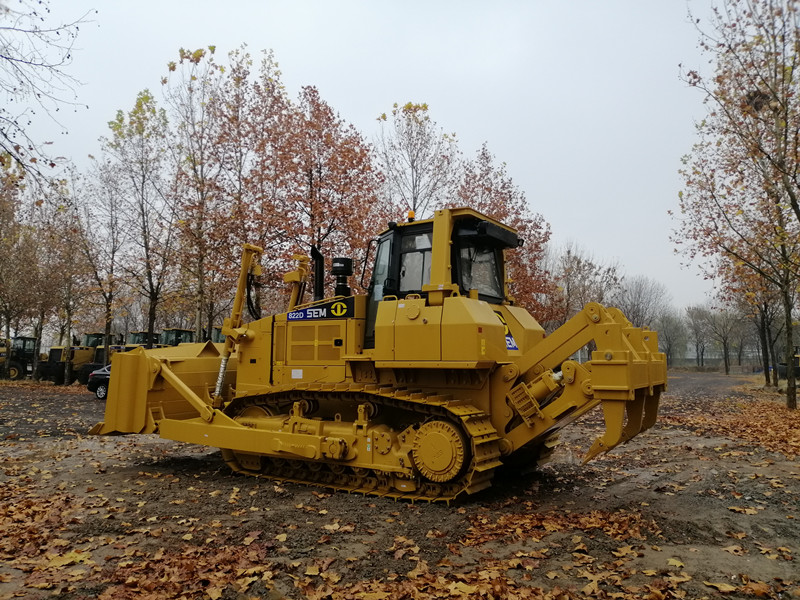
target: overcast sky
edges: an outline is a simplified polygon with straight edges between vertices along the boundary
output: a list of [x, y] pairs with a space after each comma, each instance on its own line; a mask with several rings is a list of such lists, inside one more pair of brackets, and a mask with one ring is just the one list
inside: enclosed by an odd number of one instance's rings
[[600, 261], [617, 262], [627, 276], [646, 275], [667, 285], [676, 308], [704, 301], [711, 285], [700, 277], [696, 268], [683, 269], [668, 237], [676, 225], [666, 212], [677, 207], [680, 159], [694, 143], [694, 122], [705, 115], [701, 94], [679, 81], [679, 63], [694, 68], [701, 64], [696, 31], [687, 18], [688, 7], [700, 17], [707, 12], [708, 0], [522, 1], [262, 1], [119, 1], [52, 0], [53, 19], [75, 19], [95, 9], [81, 29], [70, 73], [83, 82], [77, 96], [90, 108], [58, 117], [69, 133], [63, 136], [51, 122], [40, 135], [55, 140], [55, 152], [84, 165], [86, 155], [98, 152], [98, 141], [118, 109], [130, 110], [140, 89], [158, 90], [168, 62], [177, 58], [177, 51], [215, 45], [220, 58], [245, 42], [253, 54], [272, 48], [291, 97], [304, 85], [315, 85], [328, 103], [372, 141], [377, 131], [376, 117], [397, 102], [427, 102], [433, 119], [446, 131], [457, 133], [463, 153], [472, 157], [484, 141], [525, 194], [530, 206], [550, 223], [555, 244], [575, 242]]

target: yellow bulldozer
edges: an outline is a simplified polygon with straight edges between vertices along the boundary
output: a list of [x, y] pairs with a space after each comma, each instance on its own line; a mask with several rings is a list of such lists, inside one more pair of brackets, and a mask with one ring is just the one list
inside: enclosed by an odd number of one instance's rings
[[[367, 294], [353, 294], [347, 282], [353, 267], [349, 259], [333, 258], [331, 273], [336, 279], [334, 295], [325, 298], [322, 255], [315, 250], [313, 301], [303, 301], [312, 259], [296, 255], [297, 268], [283, 277], [290, 286], [287, 312], [245, 322], [243, 316], [249, 281], [259, 274], [260, 248], [245, 245], [232, 314], [223, 325], [224, 344], [203, 343], [114, 354], [105, 419], [90, 431], [95, 434], [157, 433], [163, 438], [221, 448], [223, 460], [236, 472], [387, 497], [444, 501], [487, 488], [500, 465], [516, 457], [533, 463], [548, 456], [560, 429], [601, 405], [606, 429], [586, 453], [586, 461], [650, 428], [656, 421], [660, 395], [666, 386], [666, 362], [654, 332], [633, 326], [619, 310], [591, 303], [549, 336], [525, 309], [514, 305], [507, 291], [505, 256], [523, 243], [514, 230], [469, 208], [437, 210], [431, 219], [390, 224], [376, 241], [371, 279]], [[580, 363], [572, 357], [591, 343], [590, 360]]]

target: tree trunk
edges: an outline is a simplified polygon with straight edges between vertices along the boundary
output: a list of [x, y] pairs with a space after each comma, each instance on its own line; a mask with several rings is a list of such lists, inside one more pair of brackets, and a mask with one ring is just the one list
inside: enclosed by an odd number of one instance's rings
[[767, 330], [766, 314], [763, 310], [759, 310], [759, 321], [758, 325], [760, 348], [762, 367], [764, 371], [765, 382], [765, 386], [769, 387], [771, 382], [770, 379], [769, 356], [770, 358]]
[[197, 340], [202, 340], [203, 334], [203, 329], [202, 325], [203, 319], [203, 313], [202, 300], [198, 294], [195, 310], [195, 321], [194, 325], [195, 329], [195, 335]]
[[72, 303], [71, 298], [72, 284], [70, 281], [67, 287], [66, 308], [66, 331], [65, 360], [63, 376], [63, 385], [70, 385], [72, 382], [72, 364], [73, 359], [72, 344], [72, 330], [71, 326], [72, 316]]
[[724, 372], [728, 376], [730, 373], [730, 351], [729, 346], [727, 342], [723, 342], [723, 350]]
[[158, 299], [154, 294], [151, 294], [149, 298], [148, 313], [148, 322], [147, 326], [148, 336], [146, 348], [152, 348], [153, 344], [154, 331], [156, 318], [156, 311]]
[[209, 301], [208, 307], [207, 322], [207, 330], [205, 340], [209, 340], [213, 339], [214, 329], [214, 302]]
[[105, 301], [105, 318], [104, 341], [104, 348], [102, 360], [104, 366], [110, 363], [111, 327], [112, 329], [112, 314], [113, 294], [107, 294]]
[[34, 356], [32, 368], [32, 379], [38, 380], [40, 373], [39, 367], [42, 348], [42, 337], [45, 320], [45, 311], [41, 308], [34, 331], [34, 337], [36, 338]]
[[3, 341], [5, 347], [6, 355], [5, 353], [6, 359], [2, 366], [2, 378], [6, 379], [9, 378], [10, 361], [11, 353], [10, 326], [10, 319], [5, 318], [5, 333]]
[[195, 323], [195, 333], [197, 341], [203, 341], [203, 322], [205, 299], [204, 272], [204, 266], [202, 257], [198, 258], [197, 271], [197, 291]]
[[797, 408], [796, 387], [796, 380], [794, 370], [794, 347], [793, 336], [792, 313], [793, 305], [790, 287], [786, 285], [782, 291], [784, 314], [786, 324], [785, 341], [786, 345], [785, 354], [785, 360], [787, 367], [787, 378], [786, 401], [787, 408], [795, 410]]
[[776, 339], [772, 339], [770, 331], [770, 357], [772, 368], [771, 370], [772, 374], [772, 385], [777, 388], [778, 386], [778, 372], [779, 358], [775, 347]]

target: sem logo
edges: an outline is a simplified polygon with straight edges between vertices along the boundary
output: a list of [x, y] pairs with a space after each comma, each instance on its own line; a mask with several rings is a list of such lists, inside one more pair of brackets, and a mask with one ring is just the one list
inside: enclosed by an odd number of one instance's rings
[[286, 318], [291, 321], [346, 318], [354, 316], [354, 300], [351, 298], [343, 300], [339, 300], [313, 306], [296, 310], [288, 313]]
[[504, 326], [504, 331], [505, 339], [507, 350], [519, 350], [518, 346], [511, 333], [507, 323], [505, 319], [501, 313], [495, 311], [495, 313]]
[[497, 312], [495, 313], [504, 326], [504, 333], [507, 337], [510, 333], [507, 323], [505, 319], [502, 315], [502, 314]]
[[292, 321], [297, 320], [327, 318], [327, 308], [309, 308], [305, 309], [288, 313], [288, 320]]

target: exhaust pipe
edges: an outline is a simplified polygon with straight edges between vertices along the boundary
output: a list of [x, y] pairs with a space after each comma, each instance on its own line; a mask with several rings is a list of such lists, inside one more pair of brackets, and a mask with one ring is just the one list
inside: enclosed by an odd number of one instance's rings
[[313, 261], [314, 267], [313, 301], [318, 301], [324, 299], [324, 279], [325, 275], [324, 268], [324, 257], [316, 246], [312, 244], [311, 251], [311, 257]]

